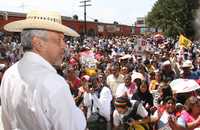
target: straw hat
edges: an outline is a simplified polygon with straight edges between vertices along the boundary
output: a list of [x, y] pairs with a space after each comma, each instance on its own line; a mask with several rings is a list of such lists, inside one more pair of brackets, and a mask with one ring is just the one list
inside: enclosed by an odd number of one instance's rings
[[193, 69], [194, 67], [192, 63], [193, 62], [189, 60], [185, 60], [187, 61], [184, 61], [182, 66], [180, 67], [184, 68], [188, 68]]
[[50, 30], [59, 32], [63, 32], [65, 35], [77, 37], [80, 35], [77, 32], [70, 28], [66, 26], [62, 25], [61, 15], [60, 14], [56, 12], [44, 11], [32, 11], [28, 13], [25, 20], [21, 20], [12, 22], [5, 25], [4, 28], [6, 31], [13, 32], [22, 32], [23, 30], [30, 29], [39, 29]]

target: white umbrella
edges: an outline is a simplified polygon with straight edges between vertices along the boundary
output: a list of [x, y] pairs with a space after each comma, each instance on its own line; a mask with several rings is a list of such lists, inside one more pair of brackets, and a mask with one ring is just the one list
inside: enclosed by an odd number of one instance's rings
[[188, 79], [175, 79], [177, 80], [173, 80], [170, 84], [170, 85], [172, 89], [175, 93], [184, 93], [194, 91], [198, 89], [200, 89], [200, 87], [198, 83], [196, 81]]

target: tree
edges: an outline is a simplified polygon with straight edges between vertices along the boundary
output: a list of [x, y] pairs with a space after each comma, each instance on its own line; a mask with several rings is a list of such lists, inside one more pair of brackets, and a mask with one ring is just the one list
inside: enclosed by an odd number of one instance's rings
[[118, 25], [119, 23], [116, 21], [113, 22], [114, 25]]
[[173, 37], [175, 37], [181, 33], [187, 36], [188, 37], [193, 37], [195, 33], [194, 28], [194, 21], [196, 13], [196, 11], [198, 7], [198, 0], [158, 0], [154, 5], [152, 9], [148, 14], [146, 18], [146, 22], [148, 26], [162, 29], [164, 33], [168, 36]]
[[98, 22], [98, 19], [94, 19], [94, 22]]
[[76, 20], [78, 20], [78, 15], [74, 14], [76, 15], [73, 15], [73, 19]]

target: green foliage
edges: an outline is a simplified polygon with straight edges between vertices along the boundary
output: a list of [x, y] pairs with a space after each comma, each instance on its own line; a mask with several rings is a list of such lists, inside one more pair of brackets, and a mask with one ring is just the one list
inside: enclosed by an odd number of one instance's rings
[[147, 25], [151, 27], [162, 29], [165, 34], [166, 35], [170, 37], [175, 37], [181, 33], [187, 36], [188, 37], [193, 37], [195, 32], [194, 29], [194, 21], [197, 9], [199, 4], [198, 5], [198, 0], [158, 0], [154, 5], [152, 9], [148, 14], [146, 18]]

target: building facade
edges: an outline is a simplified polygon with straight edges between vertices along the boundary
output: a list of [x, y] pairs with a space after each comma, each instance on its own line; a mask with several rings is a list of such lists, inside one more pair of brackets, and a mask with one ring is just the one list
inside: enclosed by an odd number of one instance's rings
[[[95, 21], [88, 21], [86, 22], [87, 28], [87, 35], [90, 36], [102, 36], [106, 37], [113, 36], [130, 36], [131, 34], [131, 26], [119, 24], [104, 23]], [[25, 19], [26, 15], [22, 13], [20, 13], [10, 12], [0, 11], [0, 31], [3, 32], [3, 26], [8, 23], [13, 21]], [[70, 17], [64, 17], [61, 19], [63, 19], [62, 23], [67, 26], [77, 31], [80, 35], [84, 35], [84, 21], [75, 19], [73, 19]]]

